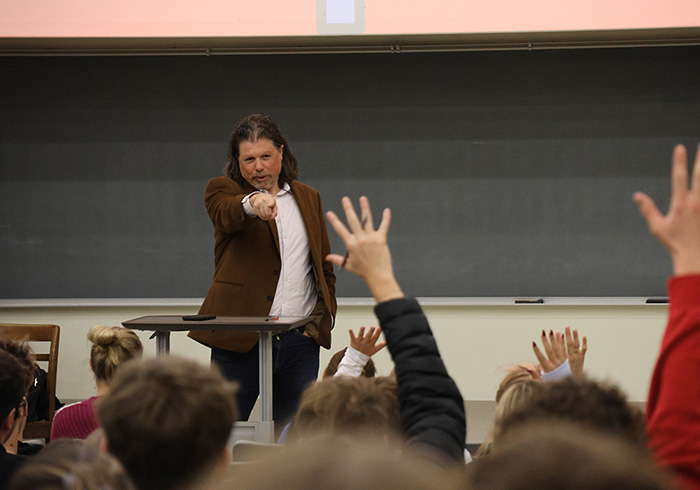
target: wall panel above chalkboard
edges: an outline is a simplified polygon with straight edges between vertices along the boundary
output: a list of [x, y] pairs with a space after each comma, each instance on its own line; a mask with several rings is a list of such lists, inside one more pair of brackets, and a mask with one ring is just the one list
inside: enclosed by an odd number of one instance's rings
[[[700, 47], [562, 51], [206, 57], [36, 57], [2, 59], [0, 117], [0, 298], [125, 298], [204, 297], [213, 273], [213, 233], [202, 203], [207, 179], [222, 173], [229, 133], [238, 118], [250, 112], [266, 112], [279, 122], [300, 162], [300, 178], [320, 190], [326, 209], [340, 210], [340, 197], [369, 195], [378, 220], [382, 206], [394, 211], [390, 239], [397, 274], [407, 293], [417, 296], [662, 296], [671, 265], [662, 248], [651, 238], [630, 197], [635, 190], [644, 189], [666, 208], [672, 145], [682, 142], [694, 148], [700, 138]], [[339, 297], [368, 296], [363, 283], [346, 272], [338, 276]], [[343, 253], [342, 243], [331, 235], [332, 249]]]

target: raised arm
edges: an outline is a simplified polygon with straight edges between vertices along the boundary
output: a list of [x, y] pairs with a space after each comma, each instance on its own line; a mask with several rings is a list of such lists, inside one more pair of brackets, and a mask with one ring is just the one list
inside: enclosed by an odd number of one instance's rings
[[[357, 215], [348, 197], [342, 199], [349, 230], [332, 211], [327, 214], [330, 223], [345, 243], [348, 253], [345, 268], [363, 278], [377, 301], [375, 312], [379, 320], [396, 367], [398, 393], [404, 431], [408, 446], [429, 447], [456, 462], [463, 462], [463, 451], [466, 432], [466, 423], [462, 396], [453, 380], [447, 373], [426, 318], [416, 300], [405, 298], [394, 276], [390, 253], [386, 240], [391, 215], [388, 209], [384, 210], [382, 221], [374, 231], [369, 203], [366, 197], [360, 198], [361, 220]], [[339, 266], [343, 264], [345, 258], [340, 255], [329, 255], [328, 260]]]
[[365, 327], [361, 326], [357, 334], [354, 333], [353, 329], [349, 329], [350, 345], [346, 350], [344, 355], [338, 365], [337, 371], [333, 376], [360, 376], [363, 370], [373, 355], [383, 348], [387, 342], [379, 340], [381, 333], [381, 328], [371, 326], [365, 334]]
[[647, 429], [652, 449], [661, 463], [675, 472], [687, 488], [700, 488], [700, 389], [700, 292], [700, 148], [696, 155], [696, 159], [689, 188], [688, 177], [687, 150], [680, 145], [674, 149], [671, 179], [671, 201], [668, 213], [664, 216], [650, 197], [638, 191], [633, 197], [648, 225], [650, 231], [667, 249], [672, 259], [674, 275], [668, 282], [670, 299], [669, 318], [651, 383], [647, 406]]
[[205, 207], [215, 229], [221, 232], [229, 234], [236, 233], [257, 222], [259, 218], [252, 218], [246, 215], [241, 201], [247, 195], [241, 186], [228, 177], [217, 177], [209, 181], [205, 193]]

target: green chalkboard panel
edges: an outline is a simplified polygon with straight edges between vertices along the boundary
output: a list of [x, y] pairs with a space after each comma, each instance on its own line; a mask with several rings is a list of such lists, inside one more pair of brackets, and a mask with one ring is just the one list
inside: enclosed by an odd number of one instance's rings
[[[694, 146], [700, 138], [700, 47], [448, 53], [170, 57], [0, 57], [0, 236], [0, 298], [195, 298], [205, 296], [213, 270], [213, 232], [202, 202], [207, 179], [222, 173], [230, 130], [240, 117], [253, 111], [269, 114], [279, 122], [300, 162], [300, 179], [320, 190], [326, 209], [340, 210], [340, 197], [368, 195], [379, 218], [381, 206], [393, 208], [390, 238], [397, 275], [408, 294], [433, 297], [512, 296], [662, 296], [671, 265], [664, 251], [649, 235], [630, 197], [635, 190], [645, 190], [667, 208], [670, 153], [675, 143]], [[339, 297], [369, 296], [364, 284], [346, 272], [338, 276]], [[343, 253], [342, 243], [332, 235], [332, 249]]]

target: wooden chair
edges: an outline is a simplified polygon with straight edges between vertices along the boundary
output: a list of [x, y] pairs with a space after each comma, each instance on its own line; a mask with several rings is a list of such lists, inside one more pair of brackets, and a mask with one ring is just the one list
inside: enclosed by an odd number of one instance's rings
[[47, 363], [45, 369], [47, 373], [47, 392], [49, 403], [48, 420], [41, 420], [27, 423], [23, 435], [23, 439], [37, 439], [42, 438], [49, 443], [51, 431], [51, 427], [55, 412], [55, 401], [58, 355], [60, 327], [56, 325], [12, 324], [0, 324], [0, 337], [9, 338], [16, 341], [25, 341], [30, 342], [37, 361]]

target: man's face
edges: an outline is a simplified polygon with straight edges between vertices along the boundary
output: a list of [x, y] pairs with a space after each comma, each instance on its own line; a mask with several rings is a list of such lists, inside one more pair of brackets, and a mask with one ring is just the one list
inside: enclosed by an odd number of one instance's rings
[[244, 179], [254, 187], [260, 190], [265, 190], [274, 196], [280, 191], [278, 180], [281, 171], [283, 146], [277, 149], [272, 141], [266, 138], [261, 138], [254, 142], [248, 141], [242, 141], [239, 145], [239, 153], [238, 160], [240, 171]]

